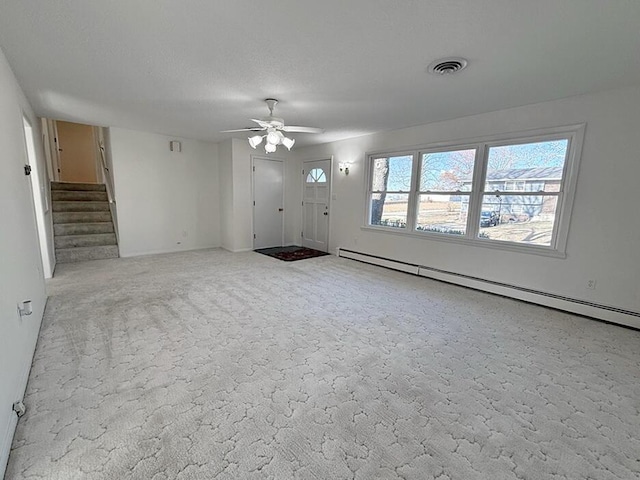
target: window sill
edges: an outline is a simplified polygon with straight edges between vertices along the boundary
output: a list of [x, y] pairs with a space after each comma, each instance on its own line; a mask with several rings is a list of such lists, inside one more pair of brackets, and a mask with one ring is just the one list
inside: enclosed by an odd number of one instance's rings
[[441, 242], [500, 250], [527, 254], [531, 254], [562, 259], [566, 258], [566, 253], [549, 247], [517, 244], [517, 243], [492, 240], [483, 240], [453, 235], [430, 233], [420, 233], [403, 229], [365, 225], [360, 230], [394, 235], [403, 237], [418, 238], [431, 241], [437, 241]]

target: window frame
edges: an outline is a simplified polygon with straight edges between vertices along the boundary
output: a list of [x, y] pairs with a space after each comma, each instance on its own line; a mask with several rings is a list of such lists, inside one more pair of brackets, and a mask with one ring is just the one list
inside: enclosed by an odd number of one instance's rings
[[[307, 174], [305, 179], [305, 183], [308, 184], [323, 183], [327, 183], [327, 178], [326, 173], [323, 168], [317, 167], [313, 167]], [[312, 173], [318, 170], [322, 171], [321, 172], [321, 176], [317, 178], [313, 177]], [[313, 178], [311, 182], [309, 182], [309, 178]], [[320, 180], [323, 176], [325, 180]]]
[[[365, 212], [365, 221], [364, 225], [372, 228], [404, 233], [412, 231], [409, 220], [414, 215], [415, 205], [412, 205], [412, 196], [415, 189], [416, 164], [418, 163], [416, 157], [416, 152], [410, 150], [404, 151], [381, 152], [372, 154], [368, 156], [367, 173], [367, 180]], [[409, 191], [393, 190], [372, 190], [374, 160], [382, 158], [399, 157], [405, 157], [410, 155], [412, 164], [412, 169], [409, 187]], [[371, 199], [373, 194], [380, 194], [378, 193], [408, 195], [407, 216], [406, 227], [391, 227], [380, 225], [374, 225], [370, 224], [371, 214]]]
[[[360, 229], [376, 232], [504, 250], [562, 258], [566, 258], [566, 250], [586, 124], [580, 124], [494, 135], [458, 141], [442, 142], [369, 152], [365, 153], [366, 171], [364, 222]], [[504, 146], [543, 142], [556, 140], [567, 140], [567, 149], [561, 182], [558, 192], [502, 191], [502, 195], [555, 196], [557, 200], [551, 241], [551, 245], [538, 245], [480, 238], [480, 219], [483, 197], [494, 192], [485, 190], [488, 161], [490, 148]], [[420, 195], [420, 175], [424, 154], [471, 149], [476, 148], [473, 177], [469, 199], [466, 231], [465, 235], [430, 232], [416, 229]], [[402, 156], [413, 155], [411, 186], [407, 216], [407, 228], [401, 228], [370, 224], [373, 164], [374, 158]]]
[[[412, 232], [421, 235], [430, 235], [443, 236], [446, 238], [458, 238], [462, 239], [467, 237], [469, 230], [469, 224], [470, 208], [472, 204], [473, 193], [476, 186], [475, 178], [477, 169], [480, 151], [477, 142], [470, 144], [458, 144], [454, 147], [423, 148], [418, 150], [418, 165], [416, 171], [415, 197], [414, 201], [416, 214], [411, 222], [412, 228]], [[436, 153], [452, 152], [464, 150], [475, 150], [472, 181], [470, 190], [466, 191], [461, 190], [451, 191], [421, 190], [421, 175], [424, 158], [425, 155]], [[419, 211], [420, 195], [437, 194], [452, 195], [456, 194], [468, 196], [469, 200], [467, 210], [467, 222], [464, 235], [443, 233], [431, 232], [427, 230], [417, 230], [417, 215]]]

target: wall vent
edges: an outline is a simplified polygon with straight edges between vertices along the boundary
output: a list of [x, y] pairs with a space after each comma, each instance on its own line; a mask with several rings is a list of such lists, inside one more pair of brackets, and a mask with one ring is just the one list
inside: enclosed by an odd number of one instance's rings
[[453, 58], [440, 59], [433, 62], [428, 66], [428, 72], [433, 74], [442, 75], [448, 75], [456, 73], [464, 69], [468, 65], [468, 61], [466, 59], [459, 57], [451, 57]]

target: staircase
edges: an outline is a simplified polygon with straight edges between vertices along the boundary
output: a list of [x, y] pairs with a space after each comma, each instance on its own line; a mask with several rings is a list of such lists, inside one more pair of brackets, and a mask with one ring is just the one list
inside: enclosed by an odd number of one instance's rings
[[54, 231], [55, 253], [57, 263], [66, 263], [119, 257], [117, 242], [105, 185], [95, 184], [52, 182], [51, 191]]

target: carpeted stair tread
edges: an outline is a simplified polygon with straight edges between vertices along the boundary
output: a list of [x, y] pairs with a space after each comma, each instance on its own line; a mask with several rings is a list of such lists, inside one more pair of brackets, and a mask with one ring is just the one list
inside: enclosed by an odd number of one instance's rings
[[53, 202], [60, 201], [108, 201], [107, 191], [88, 191], [66, 190], [52, 190], [51, 194], [51, 198]]
[[56, 261], [59, 263], [68, 263], [102, 259], [117, 258], [119, 257], [118, 245], [107, 245], [105, 246], [92, 246], [55, 249]]
[[117, 243], [115, 233], [106, 233], [104, 234], [89, 234], [73, 235], [55, 236], [55, 248], [62, 249], [67, 248], [93, 246], [116, 245]]
[[54, 225], [54, 233], [56, 236], [77, 235], [104, 234], [102, 233], [114, 233], [114, 228], [113, 223], [109, 221], [110, 222], [82, 223], [62, 223]]
[[51, 190], [63, 190], [86, 191], [106, 191], [106, 186], [103, 184], [81, 183], [62, 182], [51, 182]]
[[53, 212], [82, 212], [105, 211], [109, 211], [109, 203], [105, 201], [56, 201], [52, 202]]
[[108, 211], [98, 211], [76, 212], [53, 212], [53, 220], [54, 224], [69, 223], [86, 223], [111, 222], [111, 212], [107, 210]]
[[116, 235], [105, 185], [101, 184], [73, 183], [65, 182], [52, 182], [51, 191], [54, 231], [54, 238], [56, 261], [60, 263], [67, 263], [101, 259], [118, 258], [119, 254]]

